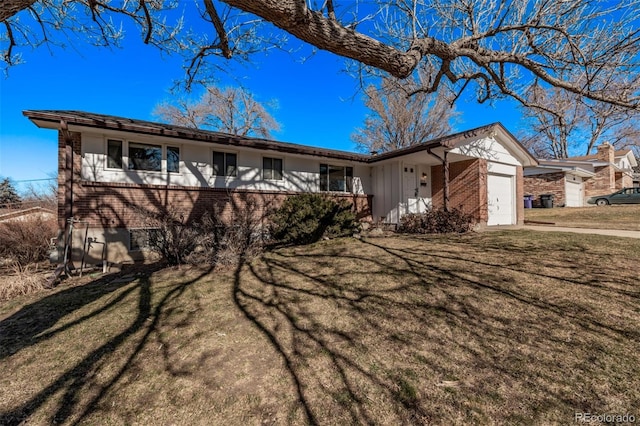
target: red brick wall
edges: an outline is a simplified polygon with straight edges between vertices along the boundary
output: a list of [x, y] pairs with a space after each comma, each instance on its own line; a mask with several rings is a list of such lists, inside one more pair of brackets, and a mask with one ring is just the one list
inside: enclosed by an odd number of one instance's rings
[[524, 200], [523, 202], [524, 194], [524, 189], [523, 166], [517, 166], [516, 175], [516, 219], [517, 217], [516, 223], [520, 225], [524, 225]]
[[[458, 208], [472, 215], [478, 223], [486, 223], [488, 218], [487, 205], [487, 164], [486, 160], [478, 159], [474, 159], [451, 163], [449, 166], [449, 180], [450, 208]], [[443, 207], [443, 180], [442, 165], [432, 167], [432, 202], [435, 208], [439, 208]]]
[[[158, 213], [171, 212], [184, 215], [186, 221], [198, 220], [206, 211], [220, 213], [226, 222], [235, 215], [249, 211], [256, 220], [262, 220], [270, 210], [278, 207], [287, 196], [297, 194], [297, 192], [272, 192], [245, 190], [233, 190], [210, 188], [130, 184], [84, 182], [75, 186], [74, 215], [84, 221], [88, 221], [91, 227], [120, 228], [143, 227], [148, 219]], [[371, 208], [372, 196], [347, 194], [343, 195], [331, 194], [333, 199], [344, 199], [353, 203], [359, 219], [371, 221]]]
[[[518, 199], [522, 200], [524, 195], [533, 195], [533, 207], [541, 207], [540, 195], [545, 194], [554, 194], [554, 205], [557, 206], [564, 205], [566, 200], [565, 193], [565, 174], [562, 172], [557, 172], [531, 176], [523, 177], [523, 195]], [[522, 216], [518, 215], [519, 219]], [[522, 202], [517, 205], [523, 204]]]
[[615, 172], [615, 189], [618, 190], [627, 187], [632, 187], [633, 185], [633, 179], [631, 175], [626, 173], [619, 172]]
[[596, 167], [594, 170], [596, 174], [594, 177], [585, 180], [585, 193], [586, 197], [597, 195], [607, 194], [615, 191], [616, 187], [615, 170], [611, 164], [603, 167]]

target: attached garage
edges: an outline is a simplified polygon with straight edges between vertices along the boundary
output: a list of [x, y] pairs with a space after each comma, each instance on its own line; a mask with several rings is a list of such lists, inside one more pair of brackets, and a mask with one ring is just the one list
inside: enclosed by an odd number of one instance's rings
[[586, 187], [589, 181], [595, 177], [595, 173], [573, 165], [560, 164], [558, 160], [547, 160], [547, 164], [540, 164], [536, 166], [525, 168], [524, 173], [524, 193], [533, 197], [533, 207], [541, 206], [541, 196], [544, 194], [552, 194], [554, 197], [553, 205], [560, 207], [584, 207], [585, 203]]
[[478, 226], [515, 225], [524, 223], [523, 185], [522, 180], [524, 166], [533, 166], [538, 163], [500, 123], [488, 126], [438, 139], [430, 142], [376, 155], [370, 160], [372, 189], [374, 195], [373, 220], [391, 224], [398, 224], [402, 216], [409, 213], [422, 212], [429, 208], [442, 208], [446, 203], [449, 208], [454, 208], [470, 215]]

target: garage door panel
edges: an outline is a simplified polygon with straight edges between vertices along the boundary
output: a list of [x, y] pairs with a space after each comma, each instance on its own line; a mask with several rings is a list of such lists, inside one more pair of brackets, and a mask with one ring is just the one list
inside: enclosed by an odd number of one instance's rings
[[515, 205], [514, 182], [514, 176], [509, 176], [489, 174], [487, 178], [488, 220], [486, 225], [511, 225], [515, 223]]
[[582, 207], [584, 204], [583, 199], [584, 201], [584, 192], [582, 179], [574, 177], [574, 178], [567, 177], [565, 185], [565, 205], [568, 207]]

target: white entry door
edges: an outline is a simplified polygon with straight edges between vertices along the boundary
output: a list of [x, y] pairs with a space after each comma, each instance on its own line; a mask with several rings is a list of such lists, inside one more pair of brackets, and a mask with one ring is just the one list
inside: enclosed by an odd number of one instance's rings
[[405, 213], [418, 213], [418, 189], [416, 177], [416, 166], [405, 164], [403, 167], [403, 202], [405, 206]]
[[514, 177], [510, 176], [489, 174], [487, 177], [488, 219], [487, 225], [510, 225], [515, 224], [515, 204]]

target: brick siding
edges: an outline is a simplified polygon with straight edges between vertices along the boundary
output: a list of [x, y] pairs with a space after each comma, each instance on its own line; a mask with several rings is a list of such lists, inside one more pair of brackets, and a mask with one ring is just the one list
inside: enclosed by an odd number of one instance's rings
[[564, 205], [566, 201], [565, 194], [565, 172], [556, 172], [532, 176], [528, 176], [523, 179], [524, 183], [522, 199], [524, 195], [533, 195], [533, 207], [542, 207], [540, 196], [544, 194], [554, 194], [554, 206]]
[[616, 172], [615, 175], [615, 187], [616, 189], [620, 189], [633, 186], [633, 177], [631, 174], [620, 172]]
[[[464, 161], [454, 162], [449, 165], [449, 180], [450, 208], [457, 208], [472, 215], [477, 223], [486, 223], [488, 219], [487, 200], [487, 162], [483, 159], [474, 159]], [[444, 205], [443, 198], [443, 184], [444, 180], [442, 166], [432, 166], [432, 202], [435, 208], [440, 208]]]
[[523, 166], [517, 166], [516, 173], [516, 209], [517, 225], [524, 225], [524, 187]]

